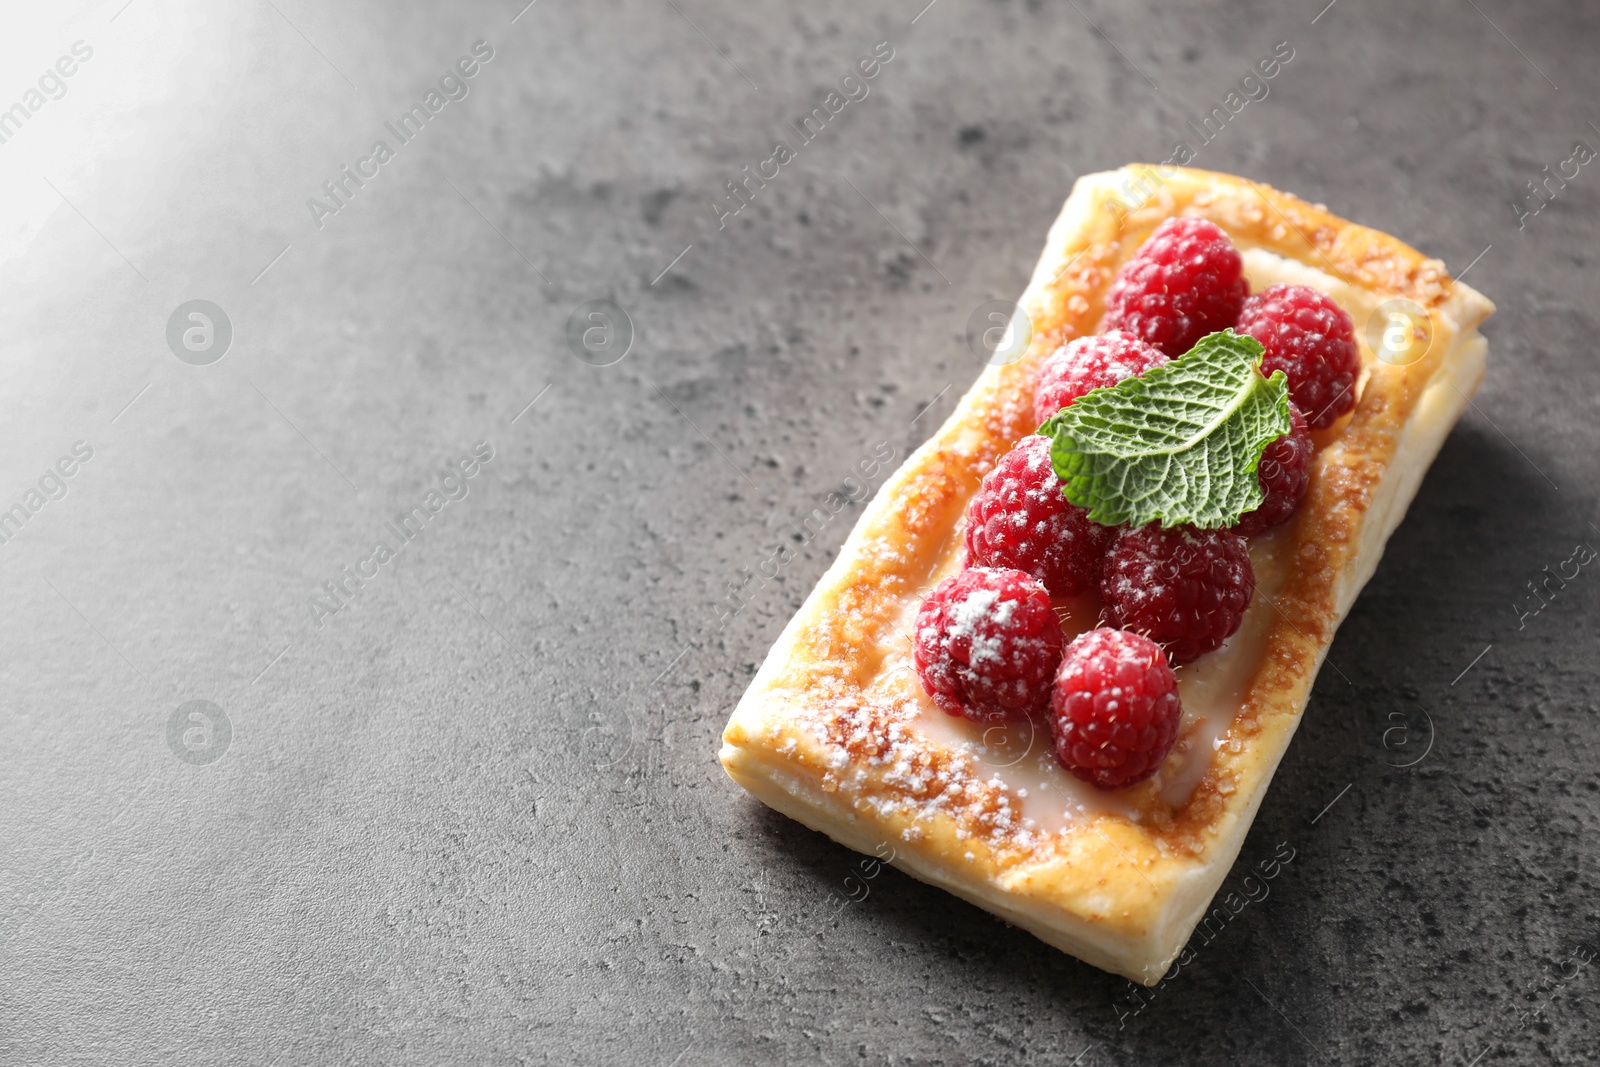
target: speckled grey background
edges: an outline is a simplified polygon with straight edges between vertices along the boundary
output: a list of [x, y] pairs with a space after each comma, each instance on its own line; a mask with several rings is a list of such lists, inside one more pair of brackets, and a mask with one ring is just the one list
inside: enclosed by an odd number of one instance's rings
[[[0, 510], [16, 505], [79, 440], [93, 453], [0, 549], [0, 1062], [141, 1064], [1360, 1063], [1587, 1063], [1600, 1045], [1596, 861], [1599, 578], [1586, 566], [1545, 604], [1528, 589], [1600, 536], [1596, 523], [1597, 166], [1535, 201], [1525, 185], [1600, 139], [1600, 11], [1580, 3], [1039, 3], [747, 4], [701, 0], [313, 4], [307, 0], [115, 0], [57, 5], [9, 29], [2, 107], [82, 38], [94, 56], [0, 148]], [[1195, 161], [1274, 183], [1437, 254], [1498, 302], [1488, 383], [1449, 441], [1338, 642], [1240, 860], [1295, 854], [1253, 901], [1137, 1012], [1128, 986], [893, 870], [847, 884], [860, 858], [760, 807], [728, 782], [713, 759], [721, 725], [782, 625], [824, 569], [860, 508], [843, 513], [772, 580], [726, 598], [880, 441], [904, 456], [945, 417], [978, 370], [962, 336], [973, 307], [1018, 294], [1075, 175], [1160, 157], [1280, 41], [1294, 56]], [[481, 38], [494, 58], [319, 229], [306, 205]], [[719, 231], [712, 202], [884, 40], [894, 56], [856, 100]], [[428, 501], [445, 468], [481, 441], [494, 457], [334, 614], [312, 600], [392, 537], [386, 521]], [[627, 357], [603, 369], [574, 358], [565, 337], [575, 307], [602, 298], [625, 309], [634, 333]], [[223, 359], [193, 367], [167, 350], [167, 318], [192, 298], [221, 306], [234, 332]]]

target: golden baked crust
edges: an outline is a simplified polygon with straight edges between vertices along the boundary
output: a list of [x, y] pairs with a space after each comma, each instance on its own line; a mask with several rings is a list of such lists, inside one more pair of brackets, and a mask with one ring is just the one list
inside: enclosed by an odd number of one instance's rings
[[[1256, 183], [1208, 171], [1138, 165], [1078, 180], [1021, 301], [1035, 332], [1025, 356], [1010, 365], [988, 367], [946, 422], [879, 491], [820, 583], [784, 631], [724, 730], [721, 761], [730, 776], [762, 801], [864, 853], [892, 841], [895, 866], [963, 897], [1097, 966], [1151, 985], [1160, 980], [1225, 878], [1295, 728], [1334, 631], [1365, 583], [1447, 433], [1481, 380], [1486, 348], [1475, 328], [1494, 309], [1486, 299], [1398, 240]], [[1279, 575], [1257, 591], [1255, 636], [1211, 654], [1237, 658], [1241, 684], [1231, 691], [1222, 734], [1209, 745], [1186, 717], [1184, 740], [1158, 776], [1099, 806], [1078, 805], [1058, 828], [1025, 816], [1027, 790], [929, 724], [929, 703], [910, 665], [906, 629], [926, 591], [959, 565], [959, 521], [982, 476], [1002, 454], [1032, 430], [1032, 378], [1036, 364], [1066, 340], [1094, 331], [1115, 272], [1162, 220], [1178, 213], [1203, 216], [1226, 230], [1244, 255], [1253, 280], [1300, 280], [1329, 292], [1353, 317], [1359, 334], [1379, 303], [1399, 297], [1426, 311], [1433, 337], [1425, 355], [1402, 367], [1377, 361], [1363, 339], [1364, 381], [1355, 412], [1316, 436], [1320, 445], [1307, 494], [1290, 526], [1270, 543]]]

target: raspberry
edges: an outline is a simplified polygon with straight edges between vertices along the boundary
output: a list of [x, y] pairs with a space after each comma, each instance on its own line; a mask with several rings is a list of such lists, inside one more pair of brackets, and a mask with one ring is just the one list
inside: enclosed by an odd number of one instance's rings
[[1314, 449], [1304, 417], [1298, 406], [1290, 402], [1291, 431], [1268, 444], [1264, 450], [1258, 466], [1258, 479], [1265, 495], [1263, 503], [1256, 509], [1243, 515], [1232, 529], [1244, 536], [1256, 535], [1287, 520], [1293, 513], [1307, 486], [1309, 476], [1308, 468]]
[[1035, 387], [1035, 419], [1040, 425], [1058, 411], [1093, 390], [1110, 386], [1168, 361], [1166, 354], [1124, 331], [1114, 330], [1104, 334], [1081, 337], [1060, 348], [1039, 367]]
[[1175, 676], [1159, 645], [1144, 636], [1124, 630], [1101, 628], [1081, 634], [1067, 648], [1052, 690], [1050, 721], [1057, 758], [1070, 773], [1104, 790], [1128, 786], [1153, 776], [1174, 745], [1183, 715]]
[[1098, 564], [1116, 531], [1089, 520], [1087, 510], [1068, 502], [1050, 460], [1051, 440], [1032, 434], [1003, 456], [984, 479], [966, 514], [966, 545], [970, 562], [982, 566], [1018, 569], [1039, 580], [1051, 596], [1062, 597], [1084, 593], [1095, 585]]
[[1123, 328], [1172, 357], [1182, 356], [1204, 335], [1233, 326], [1248, 292], [1248, 283], [1242, 274], [1242, 258], [1224, 231], [1205, 219], [1182, 216], [1163, 221], [1118, 273], [1111, 288], [1101, 329]]
[[1203, 530], [1185, 526], [1164, 529], [1155, 524], [1123, 530], [1103, 561], [1101, 592], [1105, 614], [1110, 624], [1144, 634], [1163, 646], [1172, 665], [1184, 664], [1218, 647], [1237, 630], [1255, 589], [1255, 579], [1245, 539], [1230, 530]]
[[1060, 660], [1063, 641], [1059, 623], [1045, 589], [1035, 580], [1021, 571], [999, 568], [972, 567], [940, 583], [920, 607], [916, 624], [914, 663], [925, 690], [939, 708], [949, 714], [983, 722], [1043, 710], [1049, 701], [1051, 683]]
[[1284, 370], [1293, 401], [1301, 408], [1311, 429], [1325, 428], [1356, 406], [1355, 388], [1361, 367], [1351, 319], [1331, 298], [1307, 286], [1278, 284], [1248, 298], [1240, 314], [1236, 329], [1257, 339], [1265, 349], [1261, 372], [1269, 376], [1276, 370]]

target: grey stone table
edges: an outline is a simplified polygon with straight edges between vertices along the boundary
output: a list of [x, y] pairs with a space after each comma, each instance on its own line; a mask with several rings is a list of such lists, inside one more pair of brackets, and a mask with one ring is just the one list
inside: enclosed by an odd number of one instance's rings
[[[390, 2], [107, 0], [44, 6], [5, 30], [0, 140], [0, 427], [0, 694], [0, 1062], [8, 1064], [869, 1063], [1588, 1063], [1597, 1051], [1597, 596], [1581, 545], [1596, 545], [1596, 254], [1600, 129], [1600, 9], [1576, 2], [1111, 4], [959, 0], [751, 5], [709, 0]], [[1293, 851], [1269, 887], [1153, 996], [1133, 1001], [1128, 986], [893, 870], [846, 890], [856, 856], [750, 801], [714, 762], [719, 728], [781, 626], [825, 568], [861, 505], [846, 508], [768, 582], [749, 577], [875, 449], [908, 455], [978, 372], [962, 334], [975, 306], [1017, 294], [1076, 175], [1171, 153], [1183, 139], [1200, 165], [1264, 179], [1438, 254], [1496, 301], [1491, 371], [1342, 633], [1241, 858]], [[1275, 50], [1289, 55], [1269, 82], [1244, 77]], [[726, 183], [778, 168], [736, 201]]]

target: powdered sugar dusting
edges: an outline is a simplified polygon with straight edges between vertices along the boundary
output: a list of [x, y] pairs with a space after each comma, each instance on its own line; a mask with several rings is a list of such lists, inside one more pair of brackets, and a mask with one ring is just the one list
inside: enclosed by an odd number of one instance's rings
[[[972, 642], [979, 642], [981, 629], [994, 610], [1000, 594], [997, 590], [981, 588], [975, 590], [962, 600], [953, 605], [950, 616], [953, 624], [951, 637]], [[1014, 608], [1014, 603], [1008, 603], [1006, 608]]]
[[892, 671], [867, 693], [809, 706], [797, 724], [818, 743], [827, 769], [823, 777], [823, 790], [850, 794], [852, 807], [865, 816], [899, 825], [898, 836], [909, 843], [920, 840], [943, 818], [953, 821], [958, 839], [987, 845], [985, 852], [1004, 863], [1020, 861], [1048, 844], [1051, 837], [1021, 811], [1021, 801], [1004, 778], [958, 747], [934, 744], [919, 727], [925, 710], [941, 717], [916, 690], [914, 677], [909, 687], [888, 681], [893, 678], [907, 679], [906, 671]]

